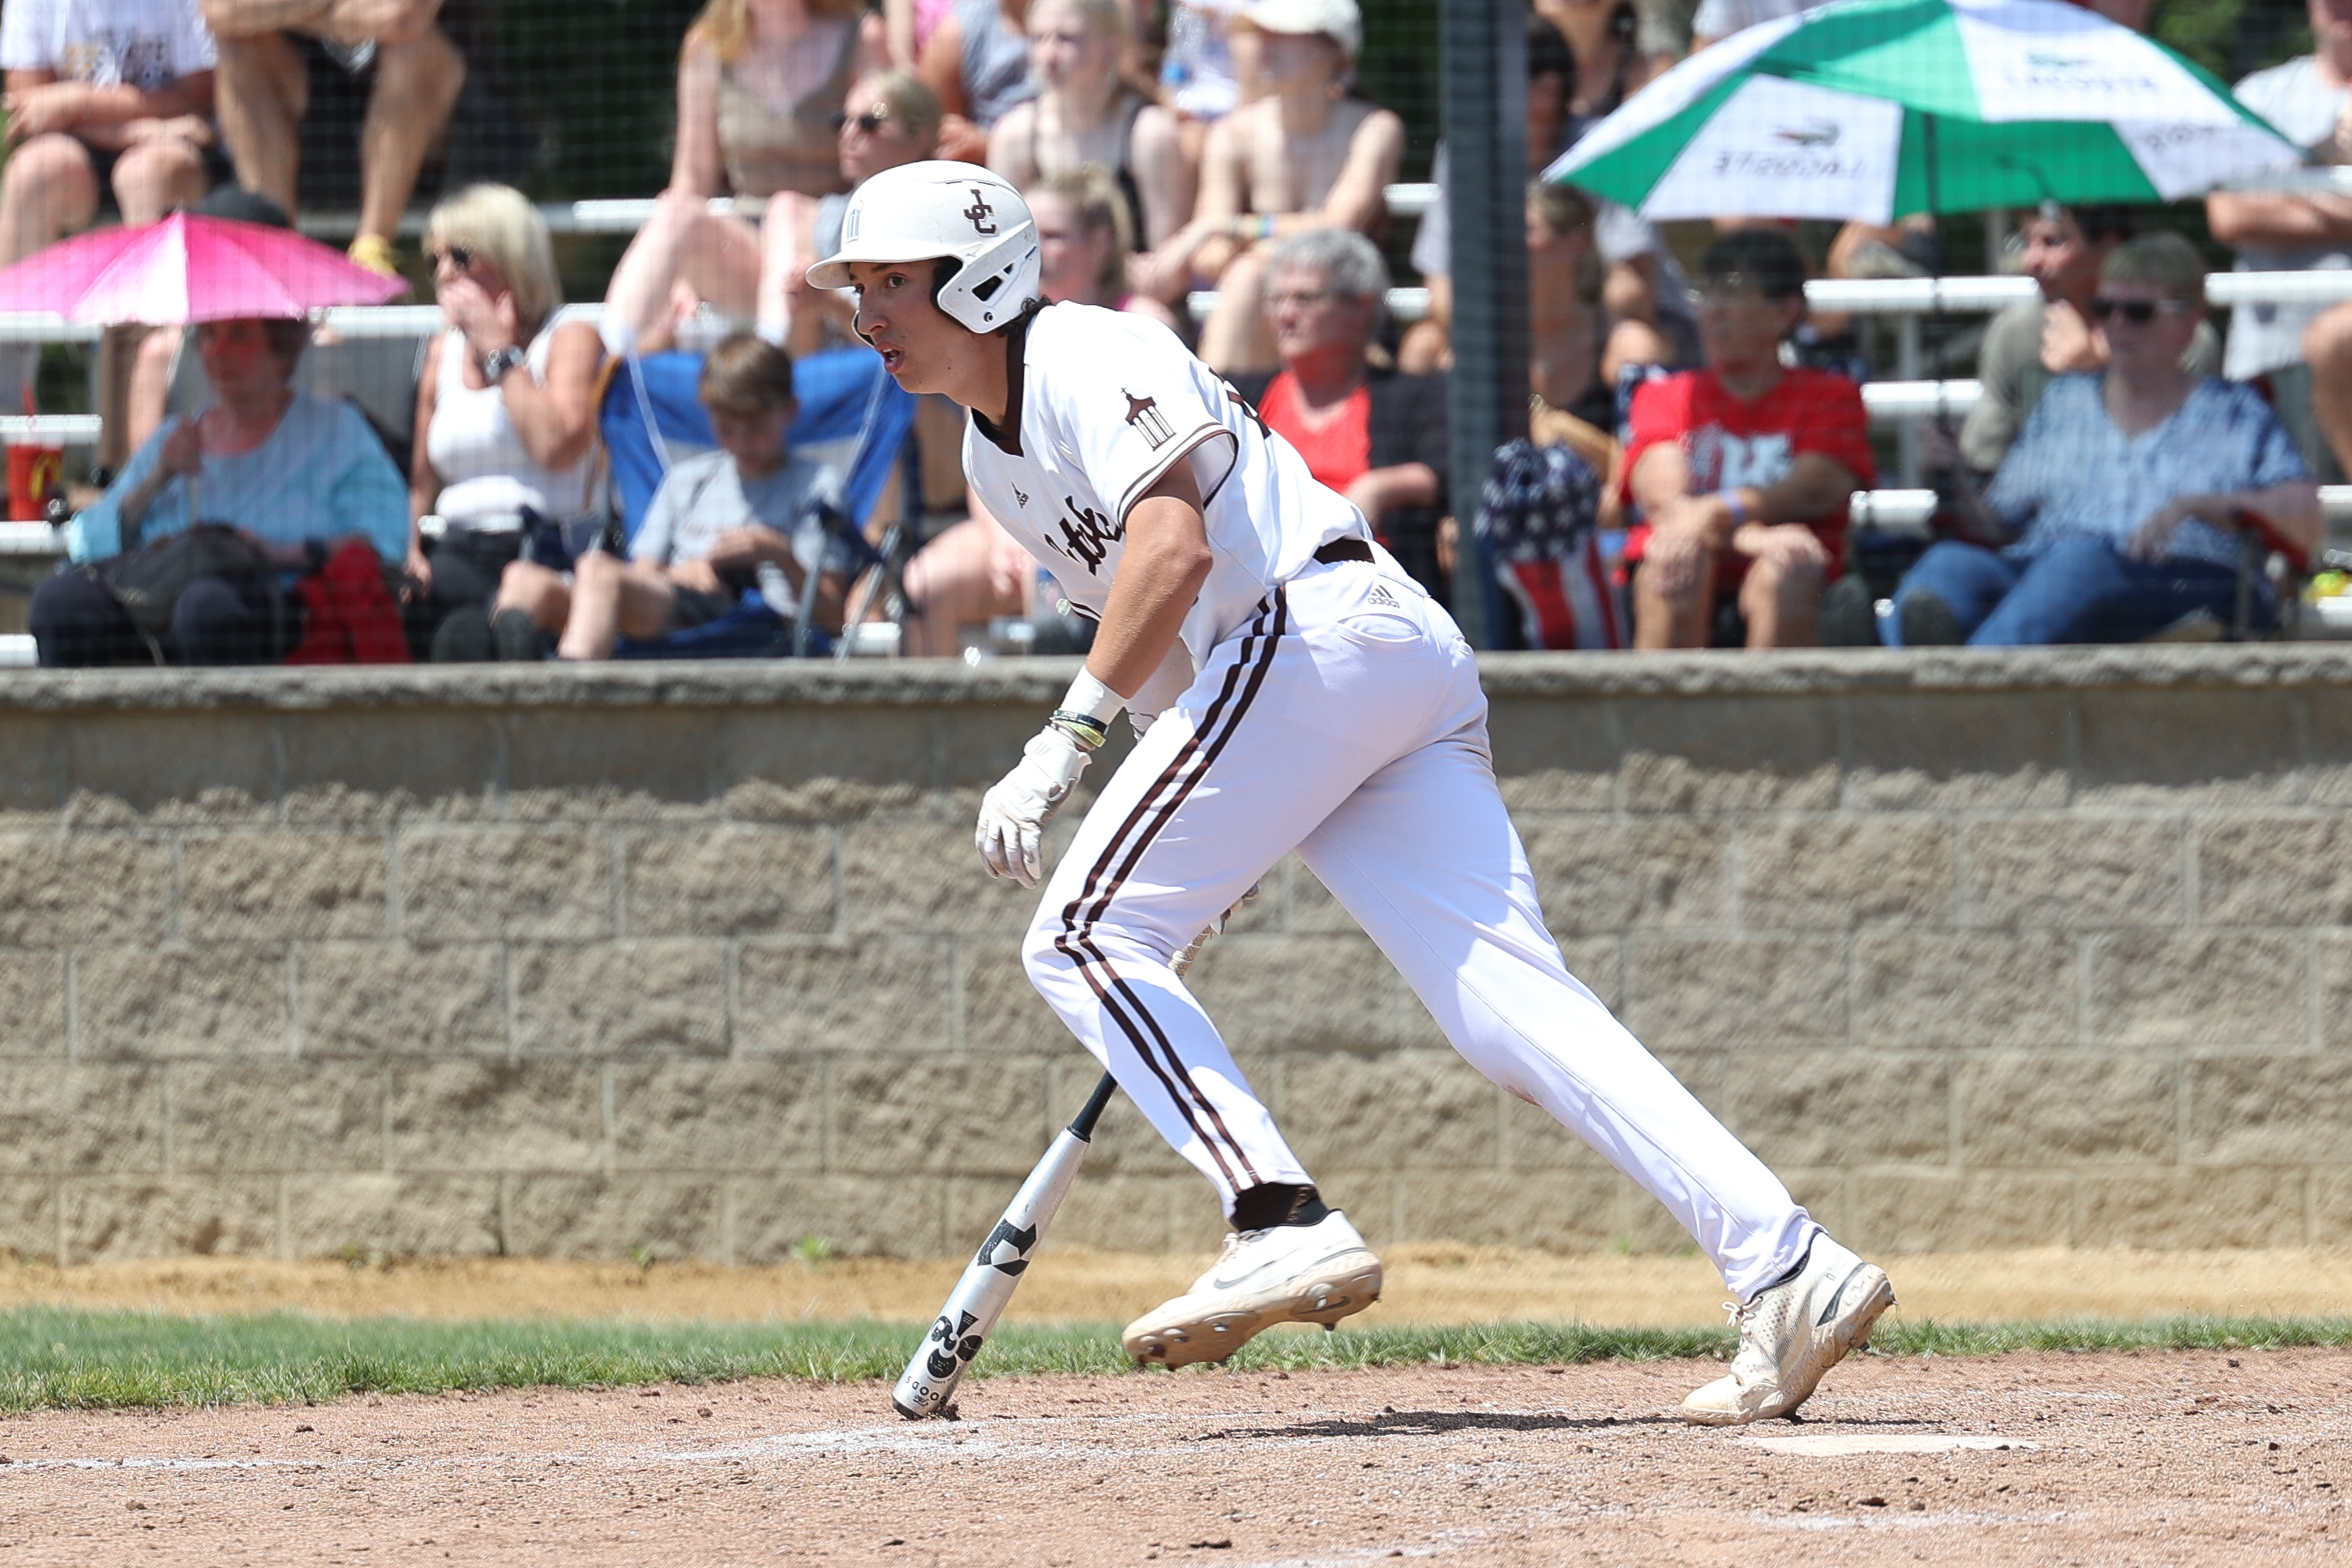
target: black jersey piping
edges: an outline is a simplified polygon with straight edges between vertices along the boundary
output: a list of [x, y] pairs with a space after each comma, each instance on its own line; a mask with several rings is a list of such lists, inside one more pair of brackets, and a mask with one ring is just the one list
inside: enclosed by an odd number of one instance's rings
[[1063, 914], [1063, 932], [1055, 939], [1055, 949], [1072, 960], [1216, 1165], [1229, 1188], [1237, 1193], [1260, 1179], [1214, 1105], [1192, 1080], [1165, 1034], [1129, 983], [1113, 966], [1091, 934], [1123, 882], [1228, 743], [1266, 679], [1286, 625], [1286, 593], [1277, 586], [1245, 633], [1221, 689], [1197, 729], [1120, 824]]
[[1024, 456], [1020, 442], [1025, 389], [1025, 353], [1030, 327], [1039, 311], [1032, 309], [1004, 331], [1004, 342], [1008, 362], [1008, 392], [1005, 426], [1002, 429], [976, 409], [971, 411], [973, 424], [982, 436], [1004, 453], [1017, 458]]

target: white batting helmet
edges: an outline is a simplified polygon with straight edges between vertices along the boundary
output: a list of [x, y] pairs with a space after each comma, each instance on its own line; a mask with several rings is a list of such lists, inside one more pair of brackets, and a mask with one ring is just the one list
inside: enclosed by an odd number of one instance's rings
[[1040, 255], [1034, 221], [1018, 190], [983, 166], [933, 159], [886, 170], [870, 176], [855, 191], [844, 216], [841, 248], [808, 269], [809, 283], [824, 289], [847, 287], [851, 262], [908, 262], [945, 258], [962, 265], [937, 296], [941, 310], [973, 332], [991, 332], [1016, 320], [1040, 295]]

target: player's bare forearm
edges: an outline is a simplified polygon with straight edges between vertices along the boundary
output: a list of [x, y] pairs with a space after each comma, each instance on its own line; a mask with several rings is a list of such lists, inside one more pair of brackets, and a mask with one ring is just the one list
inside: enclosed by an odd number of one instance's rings
[[1124, 551], [1087, 665], [1091, 674], [1123, 698], [1131, 698], [1160, 667], [1210, 574], [1212, 560], [1199, 494], [1188, 463], [1181, 461], [1129, 510]]

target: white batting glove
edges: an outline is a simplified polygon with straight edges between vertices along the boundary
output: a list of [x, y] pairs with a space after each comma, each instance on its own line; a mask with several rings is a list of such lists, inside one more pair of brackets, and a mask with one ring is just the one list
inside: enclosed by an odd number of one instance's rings
[[1042, 877], [1042, 827], [1070, 792], [1088, 763], [1088, 754], [1069, 732], [1051, 724], [1024, 745], [1023, 760], [983, 796], [975, 834], [976, 847], [992, 876], [1014, 879], [1025, 888], [1036, 888]]

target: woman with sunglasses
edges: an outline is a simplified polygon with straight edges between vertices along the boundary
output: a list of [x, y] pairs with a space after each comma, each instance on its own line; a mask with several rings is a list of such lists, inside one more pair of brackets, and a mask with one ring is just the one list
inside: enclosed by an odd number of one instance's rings
[[[548, 226], [530, 201], [509, 186], [480, 184], [442, 200], [429, 216], [425, 244], [446, 331], [427, 343], [420, 374], [411, 463], [409, 571], [426, 586], [440, 623], [434, 643], [436, 658], [484, 658], [490, 653], [486, 605], [495, 595], [503, 568], [520, 554], [526, 513], [560, 521], [587, 514], [595, 502], [592, 453], [596, 382], [604, 356], [597, 328], [580, 312], [563, 308]], [[421, 521], [429, 514], [442, 520], [436, 541], [427, 542]]]
[[772, 198], [762, 226], [759, 277], [752, 317], [761, 334], [797, 356], [856, 342], [849, 329], [853, 306], [839, 293], [808, 287], [804, 274], [811, 264], [838, 248], [850, 191], [878, 171], [933, 157], [942, 119], [941, 104], [929, 87], [908, 72], [894, 69], [873, 74], [852, 85], [837, 115], [837, 163], [845, 189], [816, 197], [788, 192]]
[[[667, 192], [612, 275], [605, 300], [604, 340], [614, 353], [657, 352], [673, 344], [679, 328], [705, 303], [733, 322], [755, 324], [761, 335], [797, 354], [814, 352], [834, 341], [847, 342], [848, 310], [823, 310], [825, 292], [806, 290], [802, 274], [837, 240], [849, 191], [876, 171], [932, 157], [941, 121], [940, 102], [929, 87], [907, 72], [885, 68], [853, 81], [826, 120], [834, 150], [834, 178], [821, 194], [788, 189], [771, 194], [760, 223], [710, 212], [698, 197], [688, 212]], [[813, 310], [833, 324], [830, 332], [810, 317]]]
[[789, 192], [813, 197], [845, 188], [837, 163], [838, 108], [856, 79], [889, 65], [883, 19], [855, 0], [709, 0], [685, 36], [678, 68], [676, 150], [670, 184], [615, 268], [606, 296], [605, 338], [616, 353], [667, 347], [679, 321], [706, 300], [726, 315], [750, 321], [761, 278], [762, 228], [740, 218], [710, 212], [709, 202], [719, 196], [769, 198]]
[[[2263, 514], [2294, 540], [2315, 548], [2322, 530], [2317, 491], [2290, 436], [2252, 387], [2192, 374], [2181, 363], [2203, 314], [2204, 262], [2188, 240], [2169, 232], [2140, 236], [2116, 248], [2102, 265], [2091, 317], [2105, 346], [2105, 369], [2052, 381], [1981, 497], [1963, 479], [1958, 510], [1969, 541], [1935, 543], [1900, 583], [1881, 636], [1898, 646], [2017, 646], [2139, 641], [2200, 612], [2229, 621], [2237, 594], [2241, 544], [2226, 525], [2241, 510]], [[2274, 610], [2266, 581], [2256, 584], [2256, 617], [2266, 625]]]

